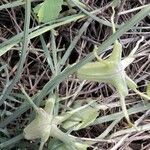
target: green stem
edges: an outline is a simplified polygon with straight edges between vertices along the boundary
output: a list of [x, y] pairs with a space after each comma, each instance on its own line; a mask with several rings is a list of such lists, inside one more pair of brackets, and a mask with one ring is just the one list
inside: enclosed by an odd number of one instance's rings
[[107, 26], [112, 27], [112, 24], [108, 21], [104, 21], [106, 20], [101, 19], [98, 17], [90, 13], [86, 10], [78, 3], [74, 0], [71, 0], [79, 9], [87, 15], [89, 16], [101, 24], [103, 24]]
[[52, 125], [51, 136], [57, 139], [58, 139], [69, 146], [70, 147], [72, 147], [70, 148], [76, 150], [75, 147], [75, 143], [76, 141], [74, 137], [70, 136], [69, 136], [65, 133], [60, 130], [56, 125]]
[[43, 149], [45, 142], [41, 142], [40, 145], [39, 150], [43, 150]]
[[113, 33], [115, 33], [116, 32], [114, 20], [115, 12], [115, 10], [113, 6], [112, 7], [113, 12], [111, 17], [112, 29]]
[[21, 90], [26, 97], [28, 102], [29, 102], [29, 103], [33, 108], [36, 112], [38, 112], [38, 108], [34, 103], [30, 97], [28, 95], [24, 89], [22, 85], [21, 88]]
[[147, 95], [141, 92], [136, 89], [133, 90], [142, 97], [147, 100], [150, 100], [150, 97]]
[[130, 127], [131, 126], [132, 128], [133, 125], [130, 120], [127, 110], [125, 100], [125, 96], [124, 96], [120, 93], [119, 92], [120, 98], [120, 102], [122, 109], [122, 110], [127, 121]]

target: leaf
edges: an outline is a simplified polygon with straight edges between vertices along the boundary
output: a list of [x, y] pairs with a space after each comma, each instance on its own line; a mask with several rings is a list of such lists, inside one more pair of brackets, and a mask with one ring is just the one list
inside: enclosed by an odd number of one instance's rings
[[114, 43], [113, 50], [110, 57], [109, 58], [110, 61], [116, 61], [116, 63], [121, 62], [122, 49], [122, 45], [120, 44], [118, 40], [117, 39]]
[[45, 104], [45, 108], [44, 109], [47, 114], [52, 115], [53, 115], [53, 113], [54, 109], [56, 98], [57, 100], [56, 95], [51, 95], [47, 100]]
[[114, 7], [118, 7], [121, 3], [121, 0], [113, 0], [112, 3], [113, 8]]
[[[84, 128], [88, 126], [95, 121], [95, 120], [99, 114], [98, 109], [94, 108], [94, 106], [89, 106], [77, 112], [69, 118], [69, 119], [62, 123], [62, 127], [66, 129], [70, 129], [73, 128], [73, 130], [78, 130]], [[80, 102], [80, 106], [79, 105], [79, 103], [78, 100], [74, 106], [75, 109], [76, 107], [81, 107], [81, 103]]]
[[42, 142], [43, 141], [46, 142], [50, 135], [51, 127], [51, 121], [52, 117], [48, 114], [41, 108], [39, 108], [35, 118], [24, 130], [24, 137], [29, 140], [40, 138]]
[[34, 12], [37, 14], [39, 21], [39, 22], [43, 22], [45, 23], [55, 19], [58, 18], [60, 12], [62, 8], [63, 2], [63, 0], [45, 0], [43, 3], [39, 4], [34, 8]]
[[108, 64], [105, 60], [105, 62], [103, 61], [99, 62], [94, 62], [88, 63], [78, 69], [77, 73], [77, 77], [82, 80], [87, 80], [99, 82], [101, 81], [104, 82], [108, 81], [109, 77], [111, 79], [116, 73], [114, 69], [115, 68], [113, 68], [109, 65]]
[[[98, 58], [98, 61], [96, 62], [88, 63], [83, 66], [80, 66], [82, 67], [78, 69], [77, 74], [78, 78], [84, 80], [94, 81], [99, 82], [105, 82], [110, 84], [114, 86], [119, 94], [121, 106], [126, 119], [130, 126], [132, 124], [128, 115], [125, 101], [125, 97], [128, 95], [128, 91], [127, 82], [126, 80], [127, 76], [124, 69], [125, 69], [123, 65], [122, 67], [121, 57], [122, 53], [122, 45], [118, 42], [120, 41], [116, 40], [113, 47], [113, 50], [110, 57], [104, 60]], [[112, 26], [114, 27], [113, 31], [115, 32], [115, 29], [113, 19], [112, 22]], [[97, 58], [98, 55], [96, 53], [95, 57]]]
[[77, 73], [77, 77], [82, 80], [85, 80], [99, 82], [105, 82], [109, 84], [112, 84], [118, 91], [122, 92], [122, 94], [126, 96], [128, 94], [127, 87], [125, 80], [126, 73], [125, 75], [124, 69], [121, 65], [121, 53], [122, 51], [121, 46], [119, 42], [118, 41], [117, 45], [115, 41], [114, 50], [113, 48], [112, 54], [108, 59], [94, 62], [90, 63], [88, 63], [78, 69]]

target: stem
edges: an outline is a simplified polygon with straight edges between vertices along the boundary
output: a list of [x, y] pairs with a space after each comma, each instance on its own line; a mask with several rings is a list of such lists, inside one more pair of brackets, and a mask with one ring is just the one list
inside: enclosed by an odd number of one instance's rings
[[115, 10], [113, 6], [112, 7], [113, 12], [111, 17], [112, 29], [113, 33], [115, 33], [116, 32], [114, 20], [115, 12]]
[[41, 142], [40, 145], [39, 150], [43, 150], [43, 149], [45, 142]]
[[125, 100], [125, 96], [124, 96], [120, 93], [119, 92], [120, 98], [120, 102], [122, 109], [122, 110], [124, 114], [125, 118], [129, 125], [129, 127], [133, 127], [134, 126], [131, 122], [129, 116], [126, 106]]
[[96, 46], [95, 46], [93, 51], [94, 53], [94, 55], [99, 62], [103, 61], [102, 60], [100, 56], [99, 58], [99, 54], [98, 56], [97, 51], [98, 47]]
[[101, 19], [95, 15], [94, 15], [90, 13], [80, 5], [77, 1], [73, 0], [71, 0], [79, 9], [87, 15], [89, 16], [101, 24], [103, 24], [107, 26], [112, 27], [112, 24], [108, 21], [104, 21], [106, 20]]
[[76, 150], [75, 147], [75, 143], [76, 141], [74, 137], [70, 136], [69, 136], [65, 133], [60, 130], [56, 125], [52, 125], [51, 136], [57, 139], [58, 139], [69, 146], [71, 149]]
[[126, 119], [128, 123], [129, 127], [132, 127], [136, 129], [137, 130], [139, 129], [133, 124], [132, 123], [130, 120], [128, 112], [126, 106], [125, 100], [125, 96], [123, 96], [120, 92], [120, 101], [122, 109], [123, 112]]
[[29, 102], [29, 103], [33, 108], [36, 112], [38, 112], [38, 108], [32, 100], [28, 95], [24, 89], [22, 85], [19, 86], [21, 86], [21, 90], [26, 97], [28, 102]]
[[147, 95], [141, 92], [136, 89], [133, 90], [142, 97], [147, 100], [150, 100], [150, 97]]
[[144, 40], [144, 36], [143, 35], [141, 39], [137, 41], [136, 45], [132, 51], [130, 53], [128, 57], [133, 57], [133, 56], [139, 47], [140, 43]]

